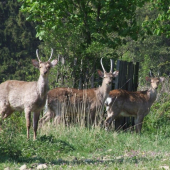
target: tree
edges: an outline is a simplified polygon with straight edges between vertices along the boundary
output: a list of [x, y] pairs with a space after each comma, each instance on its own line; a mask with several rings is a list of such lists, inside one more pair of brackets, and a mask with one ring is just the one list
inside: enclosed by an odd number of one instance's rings
[[30, 13], [28, 19], [35, 21], [39, 24], [36, 27], [37, 32], [37, 36], [41, 39], [46, 40], [50, 40], [52, 43], [55, 37], [59, 43], [55, 46], [62, 48], [62, 53], [66, 52], [68, 48], [77, 55], [88, 57], [92, 55], [97, 54], [102, 51], [105, 47], [114, 49], [121, 44], [126, 43], [123, 37], [130, 36], [134, 39], [137, 39], [139, 32], [140, 27], [137, 24], [136, 20], [135, 11], [137, 6], [142, 6], [145, 1], [122, 0], [118, 1], [106, 0], [88, 0], [90, 1], [82, 0], [76, 0], [66, 1], [68, 0], [52, 1], [53, 0], [46, 1], [42, 0], [38, 1], [33, 1], [27, 0], [23, 1], [22, 10]]
[[[140, 62], [140, 76], [142, 76], [142, 79], [149, 74], [149, 70], [152, 69], [155, 75], [157, 76], [159, 71], [160, 75], [166, 76], [165, 75], [165, 74], [169, 74], [169, 67], [170, 61], [169, 57], [170, 53], [170, 38], [169, 38], [165, 35], [167, 34], [155, 35], [151, 27], [147, 27], [147, 33], [150, 33], [142, 37], [139, 37], [137, 41], [133, 41], [132, 39], [128, 38], [127, 40], [127, 44], [119, 49], [119, 54], [121, 50], [121, 53], [125, 52], [122, 58], [125, 60], [129, 60], [135, 62]], [[152, 22], [156, 19], [160, 12], [159, 9], [156, 9], [150, 10], [153, 5], [152, 3], [146, 3], [143, 8], [138, 8], [136, 11], [137, 21], [142, 23], [144, 21]], [[142, 27], [144, 33], [146, 31], [146, 27]]]
[[16, 1], [1, 1], [0, 4], [0, 16], [4, 16], [0, 18], [0, 52], [0, 61], [1, 65], [0, 70], [0, 82], [4, 81], [8, 79], [29, 80], [33, 80], [36, 72], [35, 71], [32, 66], [31, 62], [31, 58], [36, 58], [35, 51], [40, 42], [37, 38], [35, 38], [36, 31], [35, 30], [34, 23], [32, 22], [26, 21], [26, 14], [21, 13], [19, 10], [21, 6], [21, 4]]
[[[143, 6], [146, 0], [126, 0], [128, 1], [121, 0], [117, 1], [109, 0], [69, 0], [62, 0], [54, 1], [50, 0], [46, 1], [42, 0], [36, 1], [25, 0], [21, 0], [23, 4], [21, 10], [30, 14], [27, 19], [36, 22], [37, 37], [44, 41], [45, 48], [52, 46], [60, 54], [66, 58], [66, 61], [73, 62], [73, 58], [78, 58], [77, 63], [79, 67], [76, 72], [80, 74], [81, 70], [83, 74], [86, 73], [88, 68], [93, 68], [87, 72], [91, 74], [94, 72], [94, 68], [97, 64], [98, 69], [100, 63], [98, 59], [102, 57], [114, 58], [115, 60], [118, 58], [118, 54], [115, 51], [119, 45], [120, 46], [126, 43], [125, 37], [129, 35], [132, 39], [136, 40], [141, 32], [140, 31], [140, 26], [136, 20], [136, 14], [135, 12], [137, 7]], [[83, 61], [83, 65], [81, 65], [81, 60]], [[82, 67], [80, 71], [80, 66]]]
[[170, 37], [170, 6], [170, 1], [168, 0], [150, 0], [151, 6], [151, 8], [149, 8], [153, 11], [155, 10], [159, 11], [156, 16], [157, 17], [148, 20], [148, 19], [145, 20], [143, 24], [143, 25], [148, 31], [149, 29], [151, 34], [152, 33], [156, 35], [163, 35], [167, 37]]

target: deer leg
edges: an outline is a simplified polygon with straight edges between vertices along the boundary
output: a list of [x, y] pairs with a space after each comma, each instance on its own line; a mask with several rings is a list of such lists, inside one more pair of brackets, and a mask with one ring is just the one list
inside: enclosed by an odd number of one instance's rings
[[53, 118], [54, 118], [54, 113], [50, 111], [48, 111], [39, 121], [40, 126], [42, 127], [42, 125], [43, 125]]
[[95, 111], [96, 113], [95, 109], [91, 109], [90, 112], [90, 124], [93, 125], [95, 121], [95, 116], [96, 115]]
[[27, 134], [27, 139], [29, 139], [29, 133], [30, 127], [31, 123], [30, 125], [31, 113], [31, 111], [29, 109], [25, 109], [25, 116], [26, 120]]
[[144, 116], [137, 116], [137, 118], [135, 120], [135, 125], [136, 133], [141, 133], [142, 125], [142, 121], [143, 123]]
[[4, 119], [10, 116], [13, 112], [13, 111], [10, 107], [5, 113], [3, 117], [3, 119]]
[[54, 120], [54, 124], [57, 125], [59, 125], [61, 122], [61, 116], [57, 115], [58, 116], [55, 116]]
[[33, 122], [34, 136], [34, 141], [36, 138], [38, 125], [39, 115], [40, 117], [40, 112], [35, 112], [37, 113], [34, 112]]
[[54, 113], [54, 125], [56, 125], [60, 124], [62, 119], [61, 118], [62, 114], [64, 118], [64, 112], [65, 110], [63, 104], [62, 106], [58, 104], [58, 109], [57, 107], [53, 109], [50, 110]]
[[108, 116], [105, 121], [105, 125], [106, 129], [105, 127], [106, 131], [111, 124], [114, 119], [116, 119], [116, 118], [119, 114], [120, 112], [113, 110], [115, 111], [109, 112], [108, 110], [107, 114]]
[[1, 107], [3, 108], [0, 112], [1, 114], [1, 118], [0, 123], [2, 126], [3, 119], [7, 118], [9, 116], [13, 113], [13, 111], [10, 107], [4, 106], [6, 107]]
[[6, 108], [11, 107], [5, 104], [6, 103], [1, 103], [0, 108], [1, 119], [4, 119], [4, 117], [8, 109]]
[[105, 123], [105, 129], [107, 130], [111, 123], [114, 119], [114, 115], [111, 116], [106, 118]]
[[0, 112], [1, 114], [0, 121], [0, 125], [2, 125], [5, 114], [5, 110]]

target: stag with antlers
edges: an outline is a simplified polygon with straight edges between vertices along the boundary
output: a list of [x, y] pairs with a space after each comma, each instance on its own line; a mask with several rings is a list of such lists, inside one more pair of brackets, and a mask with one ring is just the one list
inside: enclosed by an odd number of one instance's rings
[[108, 74], [105, 70], [101, 59], [100, 61], [102, 66], [103, 72], [101, 70], [97, 70], [98, 73], [101, 78], [103, 78], [102, 84], [101, 86], [97, 88], [87, 89], [79, 90], [81, 89], [69, 88], [56, 88], [49, 91], [47, 97], [48, 101], [47, 102], [47, 108], [48, 106], [47, 113], [40, 120], [41, 124], [43, 124], [50, 120], [50, 119], [55, 118], [55, 121], [57, 124], [60, 123], [62, 107], [64, 107], [69, 113], [73, 111], [73, 108], [77, 113], [81, 104], [81, 106], [85, 106], [85, 112], [90, 114], [90, 122], [93, 123], [95, 119], [95, 114], [97, 110], [99, 107], [103, 107], [105, 101], [111, 89], [111, 85], [114, 77], [118, 76], [118, 71], [116, 71], [112, 72], [113, 68], [112, 65], [112, 61], [111, 64], [110, 72]]
[[36, 50], [36, 53], [38, 60], [32, 60], [32, 62], [33, 66], [39, 69], [40, 73], [40, 75], [38, 81], [30, 82], [23, 81], [11, 80], [6, 81], [1, 84], [0, 85], [0, 111], [2, 119], [4, 119], [11, 115], [14, 111], [24, 111], [25, 113], [27, 132], [27, 138], [29, 138], [30, 121], [31, 117], [31, 112], [34, 112], [33, 123], [34, 135], [34, 139], [36, 139], [36, 135], [38, 124], [38, 123], [40, 112], [43, 108], [45, 104], [46, 99], [48, 90], [48, 77], [50, 69], [56, 65], [57, 64], [57, 60], [56, 59], [50, 62], [51, 59], [53, 54], [53, 50], [52, 48], [50, 59], [46, 62], [42, 62], [39, 57], [38, 54], [38, 50]]

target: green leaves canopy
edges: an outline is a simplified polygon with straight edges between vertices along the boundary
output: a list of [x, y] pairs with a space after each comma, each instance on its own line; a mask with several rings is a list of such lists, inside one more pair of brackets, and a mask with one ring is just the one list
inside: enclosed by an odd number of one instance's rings
[[16, 1], [5, 1], [5, 0], [0, 2], [0, 37], [0, 61], [1, 65], [0, 70], [0, 82], [2, 82], [8, 79], [27, 80], [27, 81], [35, 79], [35, 73], [36, 73], [34, 68], [32, 65], [31, 60], [32, 58], [36, 58], [35, 51], [38, 46], [41, 42], [36, 38], [35, 37], [36, 32], [35, 29], [35, 23], [26, 21], [26, 15], [24, 15], [20, 11], [21, 3], [20, 3]]
[[151, 10], [158, 10], [159, 12], [155, 18], [151, 20], [150, 19], [150, 18], [146, 20], [145, 21], [143, 24], [145, 28], [149, 28], [153, 34], [158, 35], [165, 35], [166, 37], [170, 37], [170, 1], [168, 0], [150, 0], [151, 5], [152, 3]]
[[114, 51], [117, 47], [125, 42], [124, 37], [129, 36], [136, 40], [138, 36], [140, 28], [136, 21], [135, 11], [138, 6], [142, 6], [145, 1], [137, 0], [121, 0], [117, 1], [109, 0], [69, 0], [55, 0], [57, 1], [50, 0], [46, 1], [42, 0], [37, 1], [27, 0], [22, 0], [23, 4], [22, 7], [22, 11], [25, 11], [29, 13], [28, 19], [36, 22], [37, 37], [47, 42], [58, 49], [62, 54], [66, 54], [90, 58], [96, 56], [94, 57], [99, 57], [104, 51], [104, 55], [111, 55], [113, 58]]

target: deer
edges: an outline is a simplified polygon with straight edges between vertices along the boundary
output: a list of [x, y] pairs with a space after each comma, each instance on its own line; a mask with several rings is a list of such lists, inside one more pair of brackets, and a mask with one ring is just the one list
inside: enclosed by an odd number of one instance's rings
[[112, 63], [110, 60], [111, 63], [110, 72], [106, 72], [106, 69], [105, 71], [102, 61], [102, 57], [100, 61], [103, 71], [99, 70], [97, 70], [98, 75], [102, 78], [103, 78], [102, 84], [101, 86], [97, 88], [85, 89], [79, 89], [62, 87], [58, 87], [49, 91], [47, 95], [47, 110], [46, 114], [40, 119], [41, 126], [42, 125], [47, 122], [51, 119], [54, 119], [55, 124], [60, 124], [61, 116], [62, 106], [66, 108], [66, 110], [70, 113], [73, 109], [77, 111], [78, 111], [81, 104], [84, 104], [86, 109], [86, 113], [88, 112], [90, 116], [90, 123], [94, 123], [95, 118], [95, 114], [98, 108], [104, 105], [104, 102], [108, 96], [109, 93], [111, 89], [111, 85], [114, 77], [118, 77], [117, 76], [119, 72], [117, 71], [112, 72], [113, 68]]
[[134, 92], [128, 91], [121, 89], [117, 89], [110, 91], [109, 96], [106, 100], [105, 103], [107, 113], [107, 117], [105, 121], [105, 129], [108, 130], [108, 128], [112, 121], [116, 119], [118, 117], [134, 117], [135, 119], [135, 125], [136, 133], [141, 133], [143, 119], [149, 112], [152, 105], [156, 99], [157, 95], [157, 90], [159, 83], [164, 81], [164, 77], [146, 77], [146, 81], [150, 82], [150, 87], [148, 90], [144, 91], [136, 91]]
[[38, 80], [39, 81], [34, 81], [30, 82], [14, 80], [8, 80], [0, 84], [0, 107], [1, 119], [2, 121], [9, 116], [15, 111], [24, 111], [25, 113], [26, 124], [27, 132], [27, 137], [29, 140], [29, 133], [31, 122], [30, 123], [31, 116], [31, 112], [35, 112], [33, 114], [33, 130], [34, 132], [33, 137], [34, 141], [36, 139], [38, 123], [41, 110], [42, 110], [45, 104], [48, 90], [49, 90], [48, 85], [48, 77], [50, 69], [56, 65], [58, 61], [55, 59], [50, 62], [51, 59], [53, 54], [53, 49], [51, 49], [51, 55], [47, 62], [43, 62], [41, 61], [38, 55], [38, 50], [37, 48], [36, 53], [36, 54], [38, 61], [36, 59], [32, 59], [32, 63], [34, 67], [39, 69], [40, 74]]

